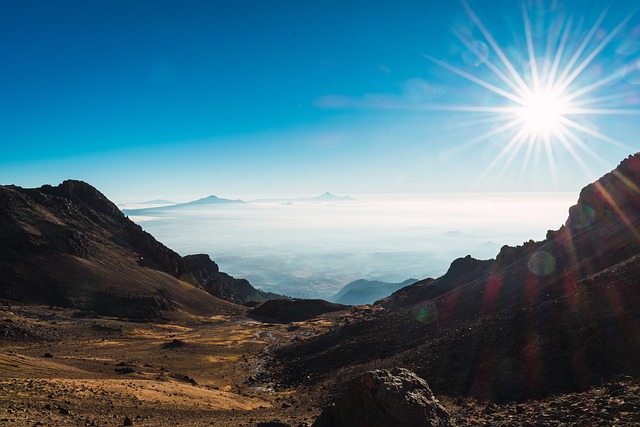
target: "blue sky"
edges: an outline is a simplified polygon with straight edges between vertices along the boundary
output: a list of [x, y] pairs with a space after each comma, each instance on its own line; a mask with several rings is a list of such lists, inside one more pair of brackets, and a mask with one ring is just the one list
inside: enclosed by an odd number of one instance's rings
[[[0, 6], [0, 145], [0, 183], [35, 186], [71, 178], [87, 180], [115, 200], [214, 194], [236, 198], [263, 194], [470, 191], [576, 191], [616, 165], [622, 158], [640, 149], [638, 110], [640, 99], [640, 16], [632, 14], [635, 1], [524, 1], [468, 1], [347, 1], [63, 1], [6, 0]], [[566, 64], [593, 28], [592, 37], [574, 68], [601, 47], [572, 82], [573, 90], [602, 82], [582, 98], [589, 105], [603, 111], [579, 115], [574, 133], [582, 144], [567, 137], [565, 142], [549, 141], [552, 158], [543, 143], [532, 144], [528, 156], [526, 142], [508, 145], [514, 135], [505, 130], [475, 143], [477, 137], [505, 124], [498, 113], [458, 111], [451, 106], [493, 107], [505, 104], [504, 97], [464, 76], [474, 76], [497, 87], [506, 87], [487, 62], [510, 74], [499, 56], [503, 52], [526, 81], [530, 73], [523, 10], [531, 24], [531, 43], [536, 49], [536, 63], [552, 62], [562, 32], [571, 21], [560, 63]], [[485, 26], [500, 52], [477, 24]]]

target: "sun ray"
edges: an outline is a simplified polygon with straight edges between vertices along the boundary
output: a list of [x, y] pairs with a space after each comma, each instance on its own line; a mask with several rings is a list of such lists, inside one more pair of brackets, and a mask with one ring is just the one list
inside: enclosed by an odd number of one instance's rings
[[457, 112], [491, 113], [504, 114], [514, 114], [514, 107], [491, 107], [483, 106], [461, 105], [452, 105], [446, 106], [438, 105], [422, 104], [424, 105], [405, 107], [413, 110], [417, 109], [418, 110], [446, 111]]
[[564, 132], [572, 133], [568, 130], [562, 130], [558, 132], [557, 136], [559, 140], [563, 146], [570, 154], [582, 170], [587, 176], [593, 177], [593, 174], [577, 151], [576, 151], [574, 147], [569, 141]]
[[557, 73], [558, 72], [562, 56], [566, 47], [569, 35], [571, 31], [573, 20], [572, 16], [567, 22], [565, 29], [561, 37], [559, 45], [555, 55], [551, 69], [547, 79], [547, 83], [546, 90], [551, 90], [554, 84]]
[[572, 115], [640, 115], [640, 111], [638, 110], [625, 109], [589, 108], [572, 108], [566, 110], [567, 114]]
[[520, 86], [521, 93], [525, 94], [531, 91], [530, 89], [521, 76], [517, 71], [514, 66], [509, 60], [481, 21], [469, 5], [466, 0], [461, 0], [469, 16], [478, 27], [483, 35], [489, 43], [494, 51], [498, 56], [516, 82]]
[[559, 89], [563, 91], [572, 83], [593, 60], [611, 41], [624, 27], [636, 12], [631, 13], [611, 31], [598, 45], [568, 77], [559, 84]]
[[520, 183], [524, 180], [525, 174], [528, 168], [532, 153], [534, 153], [535, 145], [536, 147], [534, 135], [529, 135], [529, 139], [527, 143], [527, 149], [523, 161], [523, 166], [520, 171], [519, 178]]
[[561, 119], [562, 123], [583, 133], [591, 136], [602, 141], [621, 148], [627, 149], [631, 149], [633, 148], [605, 135], [595, 130], [586, 127], [574, 121], [565, 117]]
[[551, 141], [549, 134], [543, 135], [544, 147], [547, 155], [547, 159], [549, 164], [549, 169], [551, 173], [553, 183], [557, 185], [557, 172], [556, 172], [554, 156]]
[[[626, 93], [616, 93], [612, 94], [595, 97], [586, 98], [572, 101], [573, 108], [579, 109], [583, 106], [587, 106], [591, 105], [594, 107], [599, 104], [604, 103], [619, 102], [626, 99], [629, 95]], [[612, 110], [608, 108], [604, 108], [604, 110]], [[623, 109], [615, 109], [617, 112]], [[636, 110], [625, 110], [628, 111], [638, 111]]]
[[484, 133], [473, 139], [465, 142], [464, 146], [468, 147], [477, 143], [487, 140], [492, 137], [503, 133], [519, 125], [519, 121], [511, 119], [509, 122], [488, 132]]
[[598, 162], [601, 166], [605, 168], [609, 166], [601, 157], [583, 141], [574, 134], [570, 129], [564, 128], [561, 135], [565, 136], [569, 139], [571, 139], [576, 146], [581, 149], [586, 153], [593, 159]]
[[568, 64], [564, 68], [557, 81], [559, 82], [563, 82], [567, 81], [567, 75], [569, 74], [576, 63], [579, 60], [587, 46], [595, 34], [605, 18], [607, 11], [605, 10], [601, 14], [596, 22], [591, 28], [588, 33], [574, 53]]
[[[506, 84], [516, 93], [520, 93], [521, 88], [512, 80], [504, 73], [491, 61], [487, 58], [482, 60], [482, 64], [487, 66], [492, 72]], [[471, 43], [460, 34], [457, 31], [455, 34], [461, 42], [467, 46]], [[478, 56], [477, 52], [472, 52], [477, 56]]]
[[518, 129], [518, 131], [502, 149], [499, 153], [490, 163], [484, 170], [478, 178], [475, 183], [476, 185], [483, 181], [487, 175], [489, 175], [498, 163], [500, 163], [504, 156], [508, 154], [512, 149], [517, 149], [518, 145], [526, 136], [526, 132], [524, 128]]
[[625, 66], [623, 67], [608, 76], [597, 81], [589, 85], [582, 87], [578, 89], [573, 92], [567, 94], [567, 98], [570, 102], [574, 99], [587, 94], [603, 86], [624, 76], [626, 72]]
[[496, 177], [496, 181], [498, 182], [502, 181], [505, 174], [508, 171], [520, 152], [526, 144], [523, 144], [527, 137], [526, 132], [521, 135], [516, 135], [517, 139], [516, 139], [514, 148], [509, 151], [507, 160], [503, 164], [501, 169]]
[[468, 127], [487, 124], [497, 124], [503, 122], [512, 122], [513, 118], [506, 114], [493, 114], [488, 117], [473, 119], [467, 119], [459, 123], [458, 127]]
[[517, 103], [521, 102], [521, 98], [509, 92], [483, 80], [472, 75], [458, 68], [436, 58], [429, 55], [424, 55], [426, 58], [440, 66], [461, 76], [503, 97], [511, 100]]
[[629, 218], [612, 196], [602, 184], [598, 180], [594, 184], [595, 187], [602, 196], [607, 203], [611, 206], [634, 237], [638, 241], [640, 241], [640, 233]]
[[533, 87], [532, 92], [536, 93], [540, 92], [540, 79], [535, 53], [535, 49], [533, 44], [531, 27], [531, 23], [527, 12], [524, 3], [522, 3], [522, 9], [525, 32], [526, 41], [529, 58], [529, 65], [531, 68], [532, 80]]

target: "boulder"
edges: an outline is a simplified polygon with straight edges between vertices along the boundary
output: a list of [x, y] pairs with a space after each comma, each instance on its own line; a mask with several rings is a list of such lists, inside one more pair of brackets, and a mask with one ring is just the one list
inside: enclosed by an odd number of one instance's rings
[[312, 427], [389, 427], [404, 426], [427, 427], [449, 427], [453, 425], [449, 414], [434, 396], [427, 382], [410, 371], [403, 368], [395, 368], [390, 371], [386, 370], [368, 371], [350, 381], [346, 390], [336, 403], [324, 410], [314, 423]]

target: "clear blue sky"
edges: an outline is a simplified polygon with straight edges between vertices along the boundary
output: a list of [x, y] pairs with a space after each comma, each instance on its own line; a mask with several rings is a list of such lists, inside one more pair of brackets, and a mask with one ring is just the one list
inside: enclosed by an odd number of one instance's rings
[[[636, 1], [558, 1], [528, 0], [523, 3], [538, 64], [551, 63], [564, 29], [571, 22], [560, 63], [566, 65], [593, 27], [592, 38], [573, 67], [577, 67], [628, 17], [572, 82], [573, 90], [607, 80], [581, 98], [588, 106], [604, 110], [578, 116], [573, 131], [586, 148], [567, 137], [569, 149], [559, 141], [549, 141], [554, 161], [550, 164], [543, 143], [532, 144], [529, 156], [525, 141], [506, 149], [513, 134], [506, 130], [474, 143], [476, 137], [506, 123], [486, 112], [452, 111], [451, 106], [495, 107], [505, 104], [502, 96], [464, 76], [474, 76], [504, 89], [505, 83], [487, 65], [487, 60], [508, 75], [508, 70], [474, 18], [474, 14], [529, 85], [531, 71], [522, 9], [516, 0], [458, 2], [454, 1], [365, 1], [301, 0], [167, 1], [163, 0], [55, 1], [5, 0], [0, 5], [0, 183], [27, 186], [57, 183], [66, 178], [85, 179], [116, 200], [191, 194], [243, 197], [247, 195], [333, 192], [342, 193], [380, 192], [577, 190], [640, 148], [640, 118], [633, 112], [640, 104], [640, 15], [630, 16]], [[571, 147], [585, 163], [582, 168]]]

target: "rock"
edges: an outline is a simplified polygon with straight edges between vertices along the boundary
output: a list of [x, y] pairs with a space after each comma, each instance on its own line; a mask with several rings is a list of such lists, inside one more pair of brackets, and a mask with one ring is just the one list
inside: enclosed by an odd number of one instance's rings
[[174, 339], [171, 341], [166, 343], [161, 346], [162, 349], [167, 349], [178, 348], [183, 346], [187, 344], [183, 341], [179, 339]]
[[43, 356], [43, 358], [53, 358], [53, 355], [52, 354], [47, 352], [47, 354], [46, 352]]
[[277, 421], [271, 421], [267, 422], [259, 422], [257, 423], [257, 427], [290, 427], [290, 425], [288, 424]]
[[177, 373], [173, 374], [171, 374], [171, 377], [180, 381], [182, 381], [190, 384], [196, 386], [197, 382], [192, 378], [185, 374]]
[[352, 380], [348, 385], [346, 390], [334, 405], [326, 408], [316, 420], [312, 427], [339, 427], [343, 426], [356, 427], [391, 427], [395, 426], [436, 427], [446, 427], [453, 426], [448, 412], [435, 398], [430, 388], [426, 382], [412, 372], [403, 368], [395, 368], [390, 371], [386, 370], [369, 371]]
[[131, 426], [133, 425], [133, 421], [128, 417], [125, 417], [123, 421], [123, 426]]

